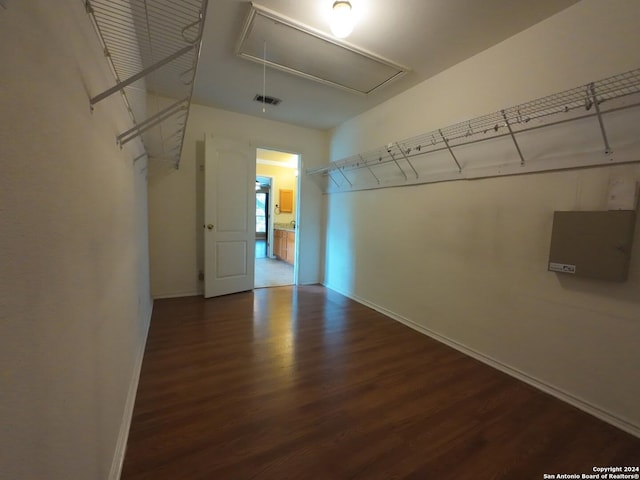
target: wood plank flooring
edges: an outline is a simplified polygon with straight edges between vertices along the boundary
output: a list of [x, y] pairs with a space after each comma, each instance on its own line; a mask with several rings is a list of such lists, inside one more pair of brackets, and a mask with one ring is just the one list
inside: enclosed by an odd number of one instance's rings
[[122, 480], [162, 479], [439, 479], [542, 479], [544, 474], [590, 474], [594, 466], [640, 465], [640, 440], [346, 298], [320, 286], [269, 288], [208, 300], [196, 297], [156, 301], [142, 371], [122, 476]]

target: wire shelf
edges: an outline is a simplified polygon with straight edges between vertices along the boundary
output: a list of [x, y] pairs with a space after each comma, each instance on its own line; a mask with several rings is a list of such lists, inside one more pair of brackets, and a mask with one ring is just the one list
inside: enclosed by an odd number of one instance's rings
[[[328, 193], [389, 186], [397, 186], [403, 183], [428, 183], [434, 180], [464, 178], [464, 175], [444, 175], [429, 177], [417, 166], [432, 154], [445, 153], [450, 160], [451, 172], [462, 174], [464, 169], [471, 167], [470, 162], [463, 163], [456, 157], [456, 149], [489, 140], [508, 139], [517, 151], [521, 164], [525, 165], [526, 159], [517, 140], [521, 134], [545, 127], [594, 117], [598, 119], [606, 154], [611, 151], [603, 118], [605, 114], [640, 106], [640, 68], [630, 71], [511, 107], [383, 146], [367, 152], [355, 155], [333, 162], [329, 166], [307, 170], [308, 175], [318, 178], [324, 178], [325, 182], [321, 187]], [[366, 169], [365, 181], [348, 174], [361, 169]]]
[[[83, 0], [87, 11], [90, 15], [115, 77], [116, 86], [91, 99], [91, 105], [117, 91], [121, 92], [135, 126], [118, 136], [117, 141], [121, 145], [141, 135], [149, 157], [168, 160], [178, 168], [201, 44], [202, 29], [208, 0]], [[166, 99], [182, 99], [176, 107], [169, 111], [164, 111]]]

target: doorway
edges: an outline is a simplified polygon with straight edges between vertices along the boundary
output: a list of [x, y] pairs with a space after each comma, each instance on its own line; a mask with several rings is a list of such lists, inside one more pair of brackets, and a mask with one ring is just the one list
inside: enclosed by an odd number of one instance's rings
[[299, 155], [280, 151], [258, 148], [256, 153], [256, 221], [255, 273], [254, 288], [261, 288], [275, 286], [291, 285], [296, 283], [298, 234], [297, 226], [298, 210], [298, 182]]
[[271, 185], [272, 179], [268, 177], [256, 176], [256, 236], [255, 259], [268, 257], [268, 250], [267, 246], [271, 243], [268, 238], [270, 222], [270, 217], [269, 212], [271, 192]]

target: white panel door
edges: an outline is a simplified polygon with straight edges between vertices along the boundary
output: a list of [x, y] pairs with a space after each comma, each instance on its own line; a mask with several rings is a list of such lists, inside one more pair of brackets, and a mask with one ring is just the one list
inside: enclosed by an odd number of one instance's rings
[[256, 168], [255, 149], [251, 149], [250, 145], [208, 135], [205, 139], [204, 245], [205, 261], [205, 297], [212, 297], [254, 289], [255, 212], [255, 192]]

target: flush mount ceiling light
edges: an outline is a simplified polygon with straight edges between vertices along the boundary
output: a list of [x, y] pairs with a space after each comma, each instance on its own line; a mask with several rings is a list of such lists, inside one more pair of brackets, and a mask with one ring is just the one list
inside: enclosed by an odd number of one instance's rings
[[337, 0], [333, 4], [330, 20], [330, 27], [333, 34], [339, 38], [345, 38], [352, 32], [354, 24], [353, 10], [350, 2], [345, 0]]

